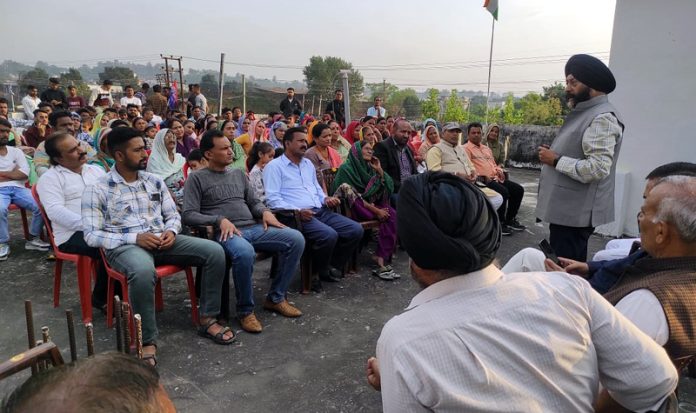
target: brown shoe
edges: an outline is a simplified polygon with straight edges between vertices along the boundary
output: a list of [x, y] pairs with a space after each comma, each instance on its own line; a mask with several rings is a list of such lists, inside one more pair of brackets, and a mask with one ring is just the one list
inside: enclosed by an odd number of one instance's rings
[[284, 300], [278, 303], [274, 303], [268, 299], [266, 299], [262, 307], [267, 310], [276, 312], [286, 317], [292, 318], [301, 316], [302, 312], [297, 308], [292, 305], [286, 300]]
[[263, 328], [261, 324], [256, 317], [254, 313], [252, 313], [239, 319], [239, 321], [243, 330], [250, 333], [258, 333], [262, 332]]

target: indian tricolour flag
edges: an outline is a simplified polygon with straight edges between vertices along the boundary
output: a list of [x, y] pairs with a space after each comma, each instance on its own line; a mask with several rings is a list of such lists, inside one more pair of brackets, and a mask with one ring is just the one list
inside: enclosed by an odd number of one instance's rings
[[487, 9], [492, 15], [495, 20], [498, 20], [498, 0], [485, 0], [483, 7]]

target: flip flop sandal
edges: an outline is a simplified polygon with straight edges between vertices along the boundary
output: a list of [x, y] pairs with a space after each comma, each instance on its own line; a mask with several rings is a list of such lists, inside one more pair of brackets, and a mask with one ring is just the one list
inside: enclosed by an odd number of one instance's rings
[[390, 281], [394, 279], [393, 276], [393, 271], [389, 271], [386, 267], [381, 267], [373, 270], [372, 273], [374, 275], [385, 281]]
[[[198, 335], [210, 339], [217, 344], [223, 345], [227, 345], [232, 343], [236, 340], [236, 336], [229, 327], [227, 327], [220, 325], [216, 319], [210, 319], [206, 325], [200, 325], [198, 328]], [[223, 327], [219, 332], [215, 334], [211, 334], [208, 330], [213, 324], [218, 324]], [[224, 335], [228, 332], [232, 332], [233, 336], [227, 340], [224, 339]]]

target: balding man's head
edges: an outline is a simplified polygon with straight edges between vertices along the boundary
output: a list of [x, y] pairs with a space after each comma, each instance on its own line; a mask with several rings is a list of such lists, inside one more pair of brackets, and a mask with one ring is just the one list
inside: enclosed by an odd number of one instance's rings
[[696, 177], [680, 175], [675, 175], [657, 180], [652, 189], [648, 192], [638, 217], [638, 223], [641, 234], [641, 243], [644, 249], [653, 257], [667, 257], [696, 255]]

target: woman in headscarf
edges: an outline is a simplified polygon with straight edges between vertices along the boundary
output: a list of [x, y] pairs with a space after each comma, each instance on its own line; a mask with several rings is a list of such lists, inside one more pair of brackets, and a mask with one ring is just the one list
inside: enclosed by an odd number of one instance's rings
[[96, 165], [100, 167], [106, 171], [104, 172], [109, 172], [115, 163], [115, 161], [108, 152], [107, 145], [108, 135], [113, 129], [107, 128], [102, 130], [97, 141], [96, 149], [97, 151], [96, 155], [91, 163]]
[[96, 147], [99, 136], [102, 130], [106, 128], [110, 118], [103, 113], [98, 114], [93, 122], [92, 129], [89, 131], [93, 138], [93, 146]]
[[351, 121], [346, 129], [344, 137], [351, 145], [360, 140], [359, 134], [360, 130], [359, 127], [361, 126], [359, 121]]
[[423, 133], [424, 139], [418, 150], [418, 156], [421, 161], [425, 160], [427, 152], [430, 148], [440, 142], [440, 138], [436, 125], [430, 124], [425, 127]]
[[236, 128], [236, 125], [234, 121], [229, 120], [222, 123], [221, 129], [224, 136], [228, 138], [231, 142], [233, 153], [233, 163], [228, 167], [239, 169], [247, 173], [246, 164], [246, 154], [243, 148], [240, 144], [236, 142], [234, 136]]
[[330, 192], [347, 200], [356, 221], [377, 220], [381, 222], [378, 233], [378, 246], [373, 258], [378, 267], [372, 273], [384, 280], [391, 280], [399, 277], [393, 270], [389, 264], [396, 247], [396, 211], [390, 206], [389, 199], [395, 187], [390, 176], [384, 172], [378, 159], [373, 156], [373, 144], [366, 142], [356, 142], [352, 147], [346, 162], [339, 168]]
[[328, 124], [330, 128], [331, 132], [331, 147], [337, 151], [342, 161], [342, 162], [346, 160], [351, 149], [351, 145], [346, 139], [341, 136], [341, 127], [339, 123], [335, 120], [331, 120]]
[[247, 118], [247, 116], [243, 115], [239, 120], [237, 124], [237, 127], [234, 134], [233, 138], [236, 138], [244, 134], [249, 132], [252, 120]]
[[313, 129], [320, 123], [317, 121], [312, 120], [311, 122], [306, 123], [307, 131], [307, 144], [310, 145], [312, 144], [314, 136], [313, 133]]
[[[321, 172], [327, 169], [338, 169], [342, 163], [341, 157], [336, 150], [331, 147], [331, 132], [328, 125], [322, 123], [314, 126], [311, 132], [313, 139], [314, 145], [307, 150], [304, 157], [308, 159], [314, 164], [319, 176], [321, 176]], [[322, 179], [319, 180], [321, 183]]]
[[255, 120], [251, 124], [248, 133], [242, 134], [234, 140], [243, 147], [246, 155], [248, 156], [252, 146], [256, 142], [265, 141], [265, 133], [266, 127], [264, 122]]
[[359, 135], [361, 142], [370, 142], [374, 145], [379, 142], [378, 137], [379, 132], [374, 128], [365, 124], [360, 130]]
[[500, 141], [499, 137], [500, 129], [499, 125], [495, 123], [488, 124], [488, 126], [483, 140], [484, 144], [488, 146], [491, 150], [493, 157], [495, 161], [498, 166], [503, 167], [505, 162], [505, 152], [503, 146], [504, 146]]
[[185, 158], [181, 154], [176, 151], [177, 145], [177, 140], [175, 135], [172, 130], [166, 128], [161, 130], [156, 134], [152, 151], [148, 160], [146, 170], [162, 178], [169, 189], [172, 193], [177, 205], [181, 205], [183, 198], [184, 180], [183, 167], [186, 162]]
[[273, 147], [275, 149], [283, 149], [283, 141], [285, 132], [288, 128], [285, 122], [277, 121], [272, 124], [270, 128], [269, 137], [269, 142]]

